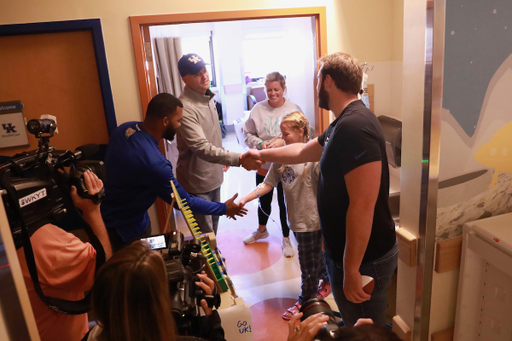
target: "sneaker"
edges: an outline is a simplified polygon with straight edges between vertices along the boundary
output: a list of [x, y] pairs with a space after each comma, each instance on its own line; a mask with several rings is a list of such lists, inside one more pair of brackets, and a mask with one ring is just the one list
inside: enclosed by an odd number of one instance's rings
[[245, 238], [244, 238], [243, 242], [246, 244], [251, 244], [258, 240], [267, 238], [269, 235], [268, 230], [266, 229], [262, 232], [261, 232], [258, 230], [255, 231], [251, 234]]
[[284, 256], [289, 258], [294, 256], [295, 252], [294, 248], [292, 246], [289, 238], [283, 238], [282, 244]]
[[322, 282], [318, 289], [317, 293], [315, 297], [315, 298], [320, 299], [325, 299], [331, 292], [331, 287], [330, 283]]
[[296, 302], [295, 305], [286, 310], [282, 315], [282, 318], [287, 321], [289, 321], [293, 315], [297, 314], [300, 312], [301, 304], [298, 302]]

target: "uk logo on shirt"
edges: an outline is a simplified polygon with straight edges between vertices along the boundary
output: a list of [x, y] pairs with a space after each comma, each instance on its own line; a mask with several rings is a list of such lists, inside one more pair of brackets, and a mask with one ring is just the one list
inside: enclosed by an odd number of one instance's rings
[[282, 177], [282, 182], [286, 184], [290, 184], [293, 183], [296, 177], [294, 171], [292, 167], [286, 166], [282, 174], [281, 179]]
[[128, 128], [127, 130], [126, 128], [125, 135], [125, 136], [127, 139], [137, 131], [132, 128]]

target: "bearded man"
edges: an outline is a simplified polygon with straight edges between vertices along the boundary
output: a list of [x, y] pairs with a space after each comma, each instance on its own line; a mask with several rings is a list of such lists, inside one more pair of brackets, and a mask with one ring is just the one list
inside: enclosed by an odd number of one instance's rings
[[[339, 52], [322, 57], [319, 62], [317, 93], [319, 107], [333, 112], [336, 118], [321, 135], [305, 144], [295, 143], [286, 147], [260, 150], [251, 149], [241, 157], [256, 160], [291, 164], [320, 161], [317, 201], [321, 228], [324, 239], [326, 264], [334, 298], [346, 326], [353, 326], [359, 318], [371, 318], [375, 323], [382, 324], [386, 322], [387, 295], [398, 260], [398, 249], [394, 225], [388, 205], [389, 191], [389, 173], [384, 136], [380, 124], [375, 115], [358, 97], [362, 80], [362, 68], [353, 56]], [[371, 276], [375, 281], [375, 288], [370, 295], [363, 290], [361, 275]]]
[[172, 165], [161, 152], [158, 145], [162, 139], [173, 140], [183, 115], [183, 104], [179, 99], [168, 93], [162, 93], [157, 95], [149, 102], [145, 117], [143, 122], [127, 122], [122, 124], [111, 134], [105, 159], [106, 171], [105, 198], [101, 206], [101, 211], [114, 252], [145, 236], [151, 235], [151, 227], [147, 211], [158, 197], [170, 204], [172, 203], [172, 189], [170, 181], [174, 182], [181, 198], [186, 200], [192, 211], [200, 214], [225, 215], [232, 218], [244, 215], [246, 211], [233, 202], [237, 194], [224, 203], [207, 201], [188, 194], [174, 177]]

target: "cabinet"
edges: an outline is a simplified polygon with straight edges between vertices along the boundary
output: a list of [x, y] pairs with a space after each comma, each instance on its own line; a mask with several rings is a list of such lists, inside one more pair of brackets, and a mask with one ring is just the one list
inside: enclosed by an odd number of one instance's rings
[[454, 341], [487, 340], [491, 341], [512, 340], [512, 213], [509, 213], [464, 224], [463, 235], [463, 244], [459, 282]]

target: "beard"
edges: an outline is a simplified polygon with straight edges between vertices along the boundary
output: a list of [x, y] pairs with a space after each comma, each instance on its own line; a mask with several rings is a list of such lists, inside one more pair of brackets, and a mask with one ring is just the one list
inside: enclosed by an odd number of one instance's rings
[[163, 138], [169, 141], [173, 141], [176, 134], [176, 130], [170, 126], [166, 129], [166, 131], [163, 137]]
[[327, 110], [330, 110], [329, 105], [329, 94], [325, 91], [323, 80], [318, 91], [318, 104], [319, 108]]

